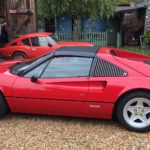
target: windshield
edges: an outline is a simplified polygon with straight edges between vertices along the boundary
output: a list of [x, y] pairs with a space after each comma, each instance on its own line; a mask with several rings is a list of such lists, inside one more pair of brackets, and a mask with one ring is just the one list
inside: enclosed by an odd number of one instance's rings
[[55, 45], [58, 44], [59, 41], [56, 35], [54, 34], [50, 34], [48, 37], [49, 40], [51, 45]]
[[38, 63], [39, 62], [43, 59], [44, 60], [50, 57], [51, 54], [52, 56], [52, 53], [47, 53], [49, 54], [46, 54], [39, 58], [39, 57], [34, 59], [22, 62], [19, 62], [15, 64], [9, 68], [12, 74], [18, 75], [23, 72], [27, 69], [32, 65], [33, 67], [33, 65]]

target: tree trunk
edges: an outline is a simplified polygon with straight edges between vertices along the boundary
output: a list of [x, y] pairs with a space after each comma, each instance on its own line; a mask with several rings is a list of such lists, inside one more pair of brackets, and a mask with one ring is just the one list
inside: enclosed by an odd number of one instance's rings
[[80, 40], [79, 34], [81, 31], [81, 17], [79, 16], [75, 17], [73, 17], [73, 40], [75, 41]]

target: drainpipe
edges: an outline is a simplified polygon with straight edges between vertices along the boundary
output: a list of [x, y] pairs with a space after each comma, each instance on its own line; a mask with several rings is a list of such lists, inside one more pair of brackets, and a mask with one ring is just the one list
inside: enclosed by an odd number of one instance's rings
[[57, 17], [55, 13], [55, 32], [57, 35], [58, 30], [57, 32]]

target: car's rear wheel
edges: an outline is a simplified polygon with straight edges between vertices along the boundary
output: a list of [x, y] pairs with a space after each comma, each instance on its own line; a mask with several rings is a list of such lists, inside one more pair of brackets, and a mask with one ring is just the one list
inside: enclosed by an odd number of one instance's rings
[[12, 59], [26, 59], [27, 57], [27, 55], [25, 53], [21, 52], [15, 52], [17, 53], [13, 54]]
[[142, 132], [149, 131], [150, 129], [150, 93], [146, 92], [134, 92], [136, 93], [129, 94], [122, 98], [119, 102], [117, 106], [116, 114], [117, 118], [118, 121], [125, 127], [129, 130], [138, 132]]
[[6, 115], [9, 111], [9, 108], [3, 96], [2, 95], [1, 93], [0, 96], [0, 117], [2, 117]]

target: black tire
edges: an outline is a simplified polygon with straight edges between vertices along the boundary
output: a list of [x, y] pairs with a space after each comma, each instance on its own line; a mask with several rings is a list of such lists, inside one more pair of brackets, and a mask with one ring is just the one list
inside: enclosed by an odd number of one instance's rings
[[[131, 131], [138, 132], [145, 132], [150, 131], [150, 111], [149, 113], [150, 107], [150, 93], [145, 91], [138, 91], [127, 95], [120, 99], [117, 105], [116, 110], [116, 115], [115, 113], [118, 122], [122, 125], [127, 129]], [[140, 107], [139, 104], [139, 103], [141, 104], [142, 102], [143, 106], [144, 107]], [[144, 120], [143, 122], [143, 116], [146, 117], [146, 121]], [[145, 110], [147, 109], [148, 111]], [[128, 119], [129, 116], [129, 121]], [[140, 109], [140, 112], [139, 110]]]
[[27, 57], [25, 53], [21, 52], [15, 52], [17, 53], [13, 54], [12, 59], [26, 59]]
[[7, 103], [2, 95], [0, 93], [0, 118], [5, 116], [9, 111], [9, 108]]

